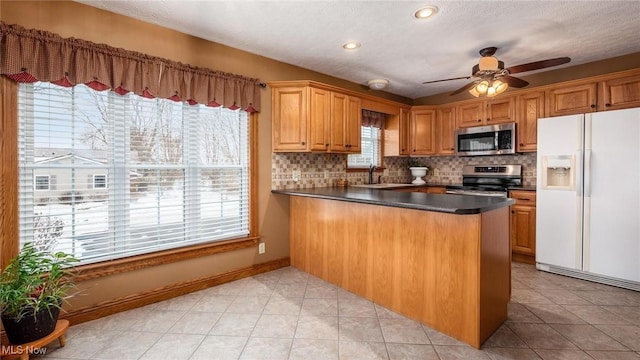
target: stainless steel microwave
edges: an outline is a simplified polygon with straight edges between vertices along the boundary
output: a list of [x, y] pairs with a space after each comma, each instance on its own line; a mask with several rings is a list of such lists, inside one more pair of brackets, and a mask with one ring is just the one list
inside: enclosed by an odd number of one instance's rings
[[462, 156], [491, 155], [514, 154], [516, 141], [516, 123], [501, 124], [475, 127], [457, 129], [455, 133], [455, 150], [457, 155]]

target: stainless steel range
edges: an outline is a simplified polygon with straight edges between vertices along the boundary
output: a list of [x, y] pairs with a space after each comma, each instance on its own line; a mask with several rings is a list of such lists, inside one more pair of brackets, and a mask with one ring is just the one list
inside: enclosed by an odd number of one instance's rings
[[447, 186], [446, 194], [456, 194], [486, 196], [507, 197], [509, 188], [522, 186], [522, 165], [502, 165], [492, 166], [470, 165], [463, 166], [463, 182], [461, 186]]

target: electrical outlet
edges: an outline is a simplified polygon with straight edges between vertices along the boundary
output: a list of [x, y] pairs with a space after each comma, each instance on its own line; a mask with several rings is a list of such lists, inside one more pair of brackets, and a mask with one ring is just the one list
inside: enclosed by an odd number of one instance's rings
[[330, 177], [329, 172], [328, 170], [324, 170], [324, 179], [328, 179]]
[[294, 182], [298, 182], [300, 179], [301, 175], [301, 171], [299, 170], [293, 170], [292, 173], [293, 180]]
[[266, 250], [266, 248], [265, 243], [259, 243], [259, 250], [258, 248], [259, 254], [264, 254]]
[[438, 169], [433, 169], [433, 176], [438, 176], [439, 174]]

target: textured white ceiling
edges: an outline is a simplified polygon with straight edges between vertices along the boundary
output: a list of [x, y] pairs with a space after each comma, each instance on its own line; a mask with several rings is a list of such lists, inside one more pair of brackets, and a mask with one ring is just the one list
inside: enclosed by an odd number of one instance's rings
[[[361, 84], [375, 78], [389, 79], [390, 85], [385, 91], [411, 98], [416, 98], [455, 90], [470, 80], [461, 80], [422, 85], [426, 81], [469, 75], [479, 57], [478, 50], [490, 46], [499, 47], [496, 55], [507, 67], [550, 58], [568, 56], [573, 60], [562, 68], [640, 51], [640, 1], [374, 1], [336, 0], [332, 1], [276, 0], [143, 1], [137, 0], [99, 1], [78, 0], [82, 3], [132, 17], [263, 56]], [[426, 5], [436, 5], [439, 10], [436, 16], [427, 20], [418, 20], [413, 17], [414, 10]], [[345, 51], [341, 45], [348, 41], [359, 41], [363, 46], [357, 51]], [[516, 74], [523, 77], [535, 72]]]

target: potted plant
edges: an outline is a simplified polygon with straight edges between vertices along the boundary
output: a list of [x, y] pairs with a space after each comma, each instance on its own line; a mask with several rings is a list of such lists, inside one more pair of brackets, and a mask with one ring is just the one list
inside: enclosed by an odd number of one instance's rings
[[67, 292], [74, 286], [72, 279], [74, 274], [73, 263], [79, 261], [71, 255], [63, 252], [54, 252], [41, 249], [37, 247], [32, 243], [26, 243], [22, 248], [17, 256], [10, 260], [9, 264], [0, 274], [0, 312], [5, 331], [10, 342], [14, 344], [21, 344], [34, 341], [47, 335], [54, 331], [63, 300], [68, 296]]
[[428, 165], [423, 164], [419, 158], [410, 158], [408, 164], [412, 176], [416, 177], [412, 182], [412, 184], [421, 185], [427, 183], [421, 178], [426, 176], [427, 172], [429, 169]]

